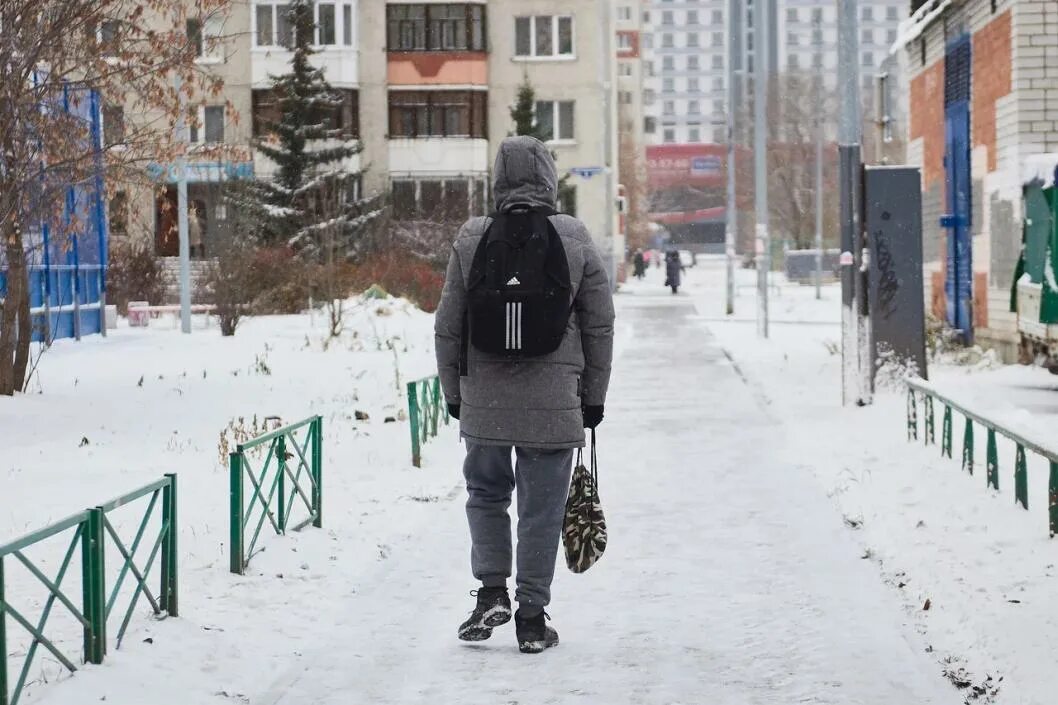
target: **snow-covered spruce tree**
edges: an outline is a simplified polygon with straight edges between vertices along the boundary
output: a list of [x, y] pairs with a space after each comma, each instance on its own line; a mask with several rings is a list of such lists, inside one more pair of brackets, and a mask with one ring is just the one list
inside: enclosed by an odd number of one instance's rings
[[[255, 141], [255, 148], [278, 166], [272, 180], [258, 180], [240, 197], [232, 200], [234, 206], [254, 215], [260, 224], [259, 239], [263, 245], [289, 246], [318, 272], [313, 285], [330, 307], [347, 293], [337, 286], [338, 279], [331, 270], [355, 258], [369, 225], [380, 212], [376, 200], [359, 196], [362, 171], [349, 168], [350, 160], [362, 151], [358, 141], [345, 138], [339, 118], [343, 98], [328, 84], [323, 71], [311, 65], [313, 35], [316, 34], [311, 0], [292, 0], [287, 14], [293, 31], [293, 46], [289, 72], [271, 77], [271, 89], [278, 107], [278, 121], [265, 125], [266, 136]], [[339, 320], [332, 332], [340, 330], [340, 308], [330, 316]]]

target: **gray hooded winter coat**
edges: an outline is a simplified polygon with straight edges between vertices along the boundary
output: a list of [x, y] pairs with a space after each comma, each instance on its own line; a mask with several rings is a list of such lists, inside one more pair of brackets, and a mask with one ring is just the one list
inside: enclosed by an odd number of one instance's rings
[[[487, 445], [507, 445], [556, 449], [584, 446], [582, 406], [604, 405], [611, 372], [614, 310], [608, 274], [584, 224], [569, 215], [554, 215], [550, 219], [562, 240], [569, 264], [573, 311], [561, 346], [550, 355], [513, 360], [488, 354], [469, 346], [467, 376], [460, 377], [461, 336], [467, 303], [467, 281], [476, 249], [491, 221], [486, 217], [473, 218], [463, 225], [453, 247], [435, 325], [436, 353], [445, 401], [461, 405], [461, 434], [470, 442]], [[517, 205], [555, 207], [558, 181], [554, 160], [545, 145], [534, 138], [523, 136], [503, 140], [494, 165], [494, 192], [496, 211], [505, 211]]]

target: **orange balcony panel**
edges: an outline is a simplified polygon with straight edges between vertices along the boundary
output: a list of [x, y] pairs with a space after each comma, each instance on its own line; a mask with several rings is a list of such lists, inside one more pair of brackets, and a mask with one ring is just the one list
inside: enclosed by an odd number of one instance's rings
[[387, 78], [389, 85], [423, 86], [436, 85], [465, 85], [488, 86], [487, 54], [483, 52], [392, 52], [388, 55]]

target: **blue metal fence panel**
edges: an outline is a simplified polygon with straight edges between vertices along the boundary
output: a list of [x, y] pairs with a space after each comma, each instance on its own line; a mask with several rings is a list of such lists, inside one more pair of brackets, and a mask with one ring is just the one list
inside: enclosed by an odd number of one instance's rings
[[[106, 280], [107, 234], [103, 155], [96, 148], [94, 173], [82, 182], [65, 184], [62, 212], [56, 227], [42, 217], [41, 221], [26, 223], [26, 245], [29, 258], [28, 277], [34, 341], [41, 342], [101, 333], [106, 325], [103, 307]], [[101, 145], [101, 112], [98, 92], [67, 86], [60, 97], [50, 103], [49, 107], [58, 107], [85, 121], [90, 142], [86, 149]], [[0, 294], [7, 294], [7, 273], [0, 262]]]

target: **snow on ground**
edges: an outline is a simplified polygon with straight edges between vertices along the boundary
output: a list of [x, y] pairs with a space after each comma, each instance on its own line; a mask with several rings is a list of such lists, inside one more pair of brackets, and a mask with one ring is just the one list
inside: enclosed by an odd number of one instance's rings
[[511, 625], [499, 627], [489, 641], [467, 645], [455, 640], [455, 629], [472, 605], [465, 522], [460, 501], [435, 505], [429, 531], [401, 549], [381, 581], [335, 616], [335, 627], [316, 648], [299, 656], [251, 701], [256, 705], [454, 703], [590, 703], [688, 705], [956, 703], [958, 699], [915, 634], [905, 628], [897, 597], [886, 589], [845, 528], [840, 515], [807, 473], [771, 449], [783, 426], [763, 410], [694, 312], [692, 299], [669, 294], [657, 286], [633, 286], [617, 300], [620, 347], [605, 421], [599, 430], [600, 494], [608, 520], [609, 546], [601, 562], [584, 575], [574, 575], [559, 565], [550, 613], [563, 641], [557, 649], [531, 658], [518, 653]]
[[[1045, 703], [1058, 686], [1053, 636], [1058, 618], [1049, 596], [1057, 548], [1046, 536], [1046, 468], [1030, 461], [1030, 512], [1012, 506], [1013, 449], [1001, 446], [1001, 492], [987, 491], [982, 470], [970, 478], [935, 448], [906, 442], [903, 394], [882, 391], [871, 408], [840, 407], [838, 288], [828, 285], [817, 303], [812, 287], [773, 287], [771, 339], [756, 338], [753, 272], [740, 270], [736, 316], [723, 316], [723, 267], [708, 258], [688, 273], [684, 292], [668, 295], [655, 268], [620, 294], [614, 389], [600, 430], [601, 492], [610, 525], [611, 546], [602, 562], [582, 577], [558, 568], [552, 612], [564, 643], [538, 658], [518, 655], [509, 626], [481, 645], [455, 641], [454, 630], [472, 604], [458, 446], [453, 428], [427, 446], [423, 470], [409, 467], [407, 422], [382, 423], [404, 407], [397, 382], [432, 372], [431, 318], [398, 301], [361, 302], [342, 341], [323, 349], [323, 324], [303, 316], [251, 319], [233, 340], [204, 329], [185, 337], [163, 323], [147, 331], [122, 329], [107, 339], [58, 344], [43, 360], [38, 394], [0, 402], [0, 542], [173, 471], [180, 472], [181, 618], [155, 623], [141, 605], [123, 649], [58, 684], [32, 687], [25, 704], [66, 705], [105, 701], [111, 705], [572, 702], [681, 704], [700, 703]], [[244, 578], [227, 573], [227, 475], [218, 450], [219, 433], [234, 419], [279, 415], [288, 422], [315, 413], [325, 415], [325, 527], [282, 538], [268, 535]], [[1051, 376], [1028, 369], [934, 368], [935, 384], [1032, 425], [1050, 408]], [[77, 625], [59, 623], [62, 642], [78, 654]], [[62, 669], [46, 657], [42, 679], [54, 681]], [[944, 671], [972, 686], [957, 691], [944, 681]], [[45, 547], [54, 570], [58, 547]], [[22, 581], [14, 596], [30, 601]]]
[[[121, 328], [107, 337], [57, 343], [42, 359], [36, 393], [15, 399], [0, 398], [0, 544], [70, 514], [142, 486], [168, 472], [179, 472], [181, 618], [155, 624], [142, 600], [122, 651], [111, 649], [104, 666], [88, 668], [56, 687], [31, 687], [23, 702], [69, 704], [101, 701], [146, 705], [246, 702], [246, 695], [297, 651], [314, 642], [323, 623], [363, 587], [370, 574], [386, 563], [394, 545], [406, 539], [408, 526], [452, 490], [458, 476], [446, 471], [459, 449], [452, 427], [424, 448], [424, 469], [411, 468], [409, 436], [399, 385], [433, 373], [432, 318], [402, 300], [351, 300], [344, 337], [327, 345], [323, 317], [307, 315], [248, 319], [231, 339], [197, 321], [194, 334], [183, 337], [168, 320], [153, 321], [150, 330]], [[232, 422], [250, 427], [275, 414], [288, 424], [316, 413], [324, 416], [324, 528], [282, 538], [265, 529], [261, 540], [266, 552], [253, 558], [244, 578], [228, 574], [228, 474], [219, 444], [221, 432]], [[7, 561], [8, 600], [35, 622], [45, 596], [11, 558]], [[57, 606], [48, 632], [76, 657], [81, 653], [77, 626]], [[54, 575], [69, 535], [27, 552]], [[42, 650], [30, 681], [65, 679], [57, 662]], [[130, 541], [145, 502], [115, 513], [125, 542]], [[22, 628], [9, 623], [9, 646], [21, 655], [28, 645]], [[79, 558], [63, 586], [79, 596]], [[12, 684], [22, 663], [17, 657], [11, 667]], [[117, 555], [107, 557], [111, 574], [117, 570]], [[123, 605], [109, 627], [115, 634]], [[369, 420], [356, 421], [355, 411], [367, 412]]]
[[[954, 460], [940, 459], [941, 407], [935, 408], [937, 446], [907, 442], [903, 390], [880, 390], [872, 407], [861, 409], [840, 407], [840, 288], [825, 287], [822, 301], [815, 301], [813, 287], [782, 285], [780, 298], [774, 298], [771, 338], [764, 342], [755, 334], [755, 291], [741, 288], [734, 321], [722, 321], [723, 269], [714, 262], [690, 274], [688, 291], [712, 331], [737, 364], [754, 393], [785, 426], [784, 439], [769, 451], [814, 474], [843, 513], [866, 558], [878, 565], [883, 578], [903, 600], [907, 618], [921, 634], [935, 662], [955, 679], [973, 684], [961, 692], [969, 701], [1019, 705], [1052, 702], [1058, 681], [1053, 665], [1058, 654], [1058, 612], [1053, 601], [1058, 545], [1047, 536], [1047, 464], [1029, 455], [1030, 511], [1015, 508], [1012, 495], [1014, 447], [999, 443], [1000, 492], [985, 489], [985, 433], [977, 428], [975, 475], [960, 472], [963, 422], [957, 414], [954, 426]], [[967, 367], [934, 364], [929, 371], [933, 384], [956, 400], [1044, 442], [1054, 437], [1046, 432], [1058, 408], [1055, 379], [1043, 369], [983, 364]], [[756, 273], [738, 273], [748, 284]], [[975, 700], [975, 687], [986, 692]]]

